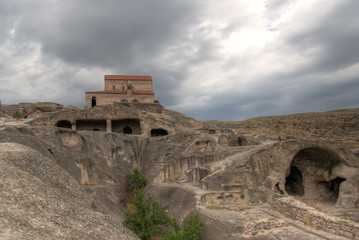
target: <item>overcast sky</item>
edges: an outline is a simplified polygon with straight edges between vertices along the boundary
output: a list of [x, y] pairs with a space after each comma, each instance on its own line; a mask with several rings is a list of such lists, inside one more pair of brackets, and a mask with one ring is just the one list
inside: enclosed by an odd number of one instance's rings
[[200, 120], [241, 120], [263, 116], [359, 107], [359, 0], [159, 0], [0, 0], [0, 99], [4, 105], [25, 102], [51, 101], [66, 105], [85, 106], [85, 91], [104, 90], [104, 74], [149, 75], [153, 77], [155, 96], [166, 108], [178, 111]]

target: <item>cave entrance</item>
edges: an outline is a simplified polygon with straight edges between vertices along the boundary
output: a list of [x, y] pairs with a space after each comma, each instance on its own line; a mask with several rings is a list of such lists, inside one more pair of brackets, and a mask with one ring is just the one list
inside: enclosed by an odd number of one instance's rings
[[130, 127], [126, 126], [123, 130], [123, 133], [126, 134], [132, 134], [132, 129]]
[[118, 120], [113, 120], [111, 121], [112, 131], [113, 132], [128, 134], [140, 135], [142, 131], [141, 132], [141, 127], [139, 119], [116, 119]]
[[238, 144], [239, 146], [243, 146], [243, 140], [240, 136], [238, 139]]
[[347, 179], [338, 175], [337, 166], [341, 164], [341, 158], [333, 151], [322, 148], [303, 148], [294, 157], [286, 174], [285, 190], [290, 195], [299, 196], [303, 196], [303, 199], [316, 201], [326, 205], [326, 206], [331, 207], [335, 205], [340, 194], [340, 184]]
[[164, 136], [168, 135], [168, 132], [166, 130], [159, 128], [161, 129], [152, 129], [150, 133], [151, 133], [151, 137]]
[[291, 166], [290, 173], [288, 177], [286, 177], [285, 188], [286, 192], [290, 195], [294, 196], [298, 195], [299, 196], [303, 196], [304, 194], [303, 177], [301, 172], [297, 167], [293, 166]]
[[345, 178], [337, 177], [329, 182], [325, 181], [322, 181], [318, 183], [318, 186], [320, 194], [325, 202], [333, 204], [335, 204], [339, 196], [339, 193], [340, 185], [343, 181], [347, 181], [346, 180]]
[[58, 121], [55, 125], [57, 127], [66, 128], [71, 129], [72, 127], [72, 125], [70, 121], [66, 120], [62, 120]]

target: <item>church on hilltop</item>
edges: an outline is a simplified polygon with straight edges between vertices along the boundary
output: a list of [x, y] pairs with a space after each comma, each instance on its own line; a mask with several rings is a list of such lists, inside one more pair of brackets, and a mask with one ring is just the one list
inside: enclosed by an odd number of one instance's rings
[[113, 104], [114, 102], [125, 103], [154, 103], [154, 95], [152, 83], [152, 76], [122, 75], [105, 75], [104, 78], [105, 83], [105, 87], [104, 91], [93, 91], [85, 93], [86, 97], [86, 108], [90, 108], [99, 105]]

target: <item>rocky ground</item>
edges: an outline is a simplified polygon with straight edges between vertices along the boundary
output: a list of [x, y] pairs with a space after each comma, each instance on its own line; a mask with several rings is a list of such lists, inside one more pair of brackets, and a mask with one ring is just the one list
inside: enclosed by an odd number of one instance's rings
[[277, 116], [271, 116], [251, 119], [243, 121], [231, 122], [209, 121], [203, 122], [212, 125], [235, 129], [238, 132], [249, 132], [254, 134], [271, 136], [275, 138], [281, 137], [282, 139], [295, 138], [303, 138], [327, 140], [333, 141], [344, 144], [350, 148], [359, 149], [359, 133], [358, 129], [359, 121], [359, 111], [358, 107], [353, 109], [347, 109], [325, 112], [316, 112]]
[[[358, 183], [359, 179], [359, 165], [356, 141], [358, 137], [358, 109], [353, 109], [322, 113], [313, 113], [255, 119], [241, 122], [198, 122], [181, 114], [154, 106], [149, 112], [130, 106], [118, 105], [86, 110], [49, 103], [35, 103], [0, 107], [0, 239], [138, 239], [121, 224], [124, 218], [124, 178], [136, 166], [150, 183], [146, 191], [155, 194], [172, 216], [176, 216], [180, 221], [198, 211], [204, 224], [203, 239], [332, 239], [359, 238], [359, 203]], [[68, 119], [74, 124], [78, 118], [95, 119], [106, 117], [113, 119], [124, 118], [139, 119], [142, 133], [133, 135], [106, 131], [77, 131], [75, 126], [69, 129], [55, 126], [58, 121]], [[289, 183], [293, 165], [301, 171], [303, 196], [294, 182]], [[165, 129], [169, 134], [162, 136], [150, 136], [151, 129]], [[18, 110], [24, 118], [16, 120], [11, 117]], [[328, 167], [339, 159], [338, 164], [332, 166], [329, 173]], [[319, 203], [328, 207], [318, 210]], [[296, 192], [292, 197], [287, 194], [292, 191]], [[295, 180], [300, 180], [299, 175], [294, 175]], [[338, 144], [337, 134], [341, 136]]]

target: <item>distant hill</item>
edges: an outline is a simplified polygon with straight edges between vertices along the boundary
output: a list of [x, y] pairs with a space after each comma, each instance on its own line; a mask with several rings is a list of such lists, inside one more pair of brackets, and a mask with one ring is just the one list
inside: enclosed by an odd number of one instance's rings
[[290, 138], [300, 138], [323, 139], [346, 144], [351, 148], [359, 148], [359, 108], [354, 108], [352, 109], [346, 109], [324, 112], [314, 112], [288, 115], [263, 117], [251, 119], [243, 121], [230, 121], [226, 122], [222, 121], [206, 121], [202, 122], [212, 126], [233, 128], [238, 132], [249, 132], [254, 134], [270, 136], [283, 139]]

